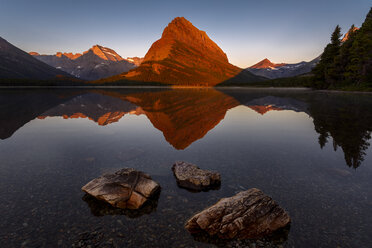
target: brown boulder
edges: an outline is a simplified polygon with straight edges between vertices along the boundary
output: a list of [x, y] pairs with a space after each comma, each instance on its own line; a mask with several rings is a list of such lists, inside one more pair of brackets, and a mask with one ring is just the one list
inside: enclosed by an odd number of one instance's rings
[[221, 184], [221, 178], [220, 173], [201, 169], [196, 165], [180, 161], [178, 161], [173, 165], [172, 170], [179, 186], [187, 189], [200, 191], [202, 190], [206, 190], [217, 187]]
[[160, 190], [160, 186], [157, 182], [153, 181], [149, 175], [131, 168], [124, 168], [112, 174], [107, 174], [95, 179], [94, 179], [81, 188], [82, 190], [88, 194], [100, 200], [102, 200], [112, 205], [112, 206], [120, 208], [137, 209], [141, 207], [154, 195]]
[[273, 233], [287, 226], [291, 221], [289, 216], [286, 211], [279, 206], [272, 198], [266, 195], [258, 189], [253, 188], [246, 191], [241, 192], [231, 197], [222, 199], [212, 206], [195, 215], [187, 221], [185, 228], [192, 234], [204, 233], [224, 239], [231, 239], [235, 238], [242, 239], [253, 239], [260, 238]]

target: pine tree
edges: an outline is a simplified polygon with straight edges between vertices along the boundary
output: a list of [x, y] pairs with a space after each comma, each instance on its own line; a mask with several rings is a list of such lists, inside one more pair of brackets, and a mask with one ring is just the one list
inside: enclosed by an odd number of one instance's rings
[[342, 35], [341, 33], [341, 29], [338, 24], [332, 34], [331, 39], [331, 44], [338, 48], [339, 48], [341, 44], [341, 40], [340, 40]]
[[320, 88], [328, 88], [332, 85], [335, 84], [338, 79], [337, 67], [335, 63], [335, 58], [339, 55], [340, 51], [341, 42], [340, 37], [341, 39], [341, 28], [337, 25], [331, 37], [331, 42], [326, 47], [317, 66], [315, 67], [313, 71], [315, 75], [316, 86]]
[[340, 54], [338, 58], [335, 59], [339, 61], [339, 67], [338, 71], [339, 75], [339, 79], [342, 83], [344, 85], [353, 84], [353, 80], [352, 79], [353, 75], [357, 73], [357, 68], [348, 66], [352, 58], [351, 55], [351, 48], [355, 40], [356, 33], [358, 32], [358, 31], [353, 24], [348, 32], [348, 38], [342, 45], [340, 50]]
[[320, 61], [313, 71], [314, 75], [314, 87], [319, 88], [325, 88], [334, 87], [339, 88], [348, 85], [352, 85], [364, 87], [372, 87], [372, 8], [371, 8], [361, 28], [356, 31], [354, 25], [350, 28], [348, 40], [342, 43], [340, 39], [341, 37], [341, 31], [339, 26], [336, 27], [331, 37], [331, 42], [325, 48]]
[[346, 72], [351, 72], [348, 76], [347, 80], [352, 81], [357, 85], [361, 85], [372, 86], [372, 8], [371, 8], [362, 26], [355, 36], [353, 40], [352, 45], [350, 48], [350, 59], [346, 67]]

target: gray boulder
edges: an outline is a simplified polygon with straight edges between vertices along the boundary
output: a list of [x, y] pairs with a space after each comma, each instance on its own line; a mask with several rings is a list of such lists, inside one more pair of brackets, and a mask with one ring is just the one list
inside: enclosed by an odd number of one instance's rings
[[199, 167], [193, 164], [188, 163], [180, 161], [173, 164], [172, 170], [179, 186], [190, 190], [194, 190], [198, 191], [212, 189], [220, 186], [221, 181], [221, 175], [217, 172], [205, 170], [200, 169]]

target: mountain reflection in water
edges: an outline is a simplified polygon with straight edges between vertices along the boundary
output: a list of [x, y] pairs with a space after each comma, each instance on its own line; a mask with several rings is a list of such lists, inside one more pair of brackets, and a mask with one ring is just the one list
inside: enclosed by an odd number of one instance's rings
[[45, 119], [49, 117], [61, 117], [65, 119], [80, 118], [87, 118], [102, 126], [118, 122], [124, 115], [145, 115], [156, 129], [160, 130], [169, 144], [178, 150], [186, 149], [194, 142], [202, 138], [223, 120], [227, 111], [240, 105], [247, 106], [262, 116], [270, 111], [277, 111], [288, 110], [305, 113], [313, 119], [315, 131], [319, 134], [319, 144], [322, 149], [327, 142], [332, 142], [335, 151], [340, 147], [344, 153], [346, 164], [351, 167], [358, 168], [363, 161], [370, 143], [372, 124], [372, 101], [371, 97], [360, 95], [328, 93], [316, 93], [308, 91], [297, 91], [264, 90], [248, 91], [232, 89], [221, 90], [209, 89], [137, 89], [123, 90], [81, 90], [27, 91], [22, 93], [14, 91], [2, 91], [0, 99], [0, 139], [6, 139], [10, 137], [19, 129], [27, 123], [35, 119]]

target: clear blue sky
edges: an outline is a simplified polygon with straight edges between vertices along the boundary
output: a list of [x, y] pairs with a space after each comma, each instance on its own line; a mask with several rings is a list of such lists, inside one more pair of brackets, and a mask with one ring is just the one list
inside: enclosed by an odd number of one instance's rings
[[311, 60], [320, 54], [329, 40], [330, 34], [338, 23], [344, 32], [353, 24], [360, 27], [372, 4], [371, 0], [311, 0], [306, 1], [294, 0], [253, 0], [235, 0], [223, 1], [195, 0], [180, 1], [174, 0], [132, 1], [60, 0], [0, 0], [0, 36], [27, 52], [34, 51], [45, 54], [53, 54], [58, 51], [67, 52], [82, 52], [94, 45], [98, 44], [112, 48], [124, 57], [133, 56], [144, 56], [153, 42], [160, 38], [163, 29], [174, 17], [183, 16], [193, 23], [198, 28], [205, 31], [226, 53], [231, 63], [241, 67], [247, 67], [267, 57], [274, 62], [298, 62], [304, 60]]

